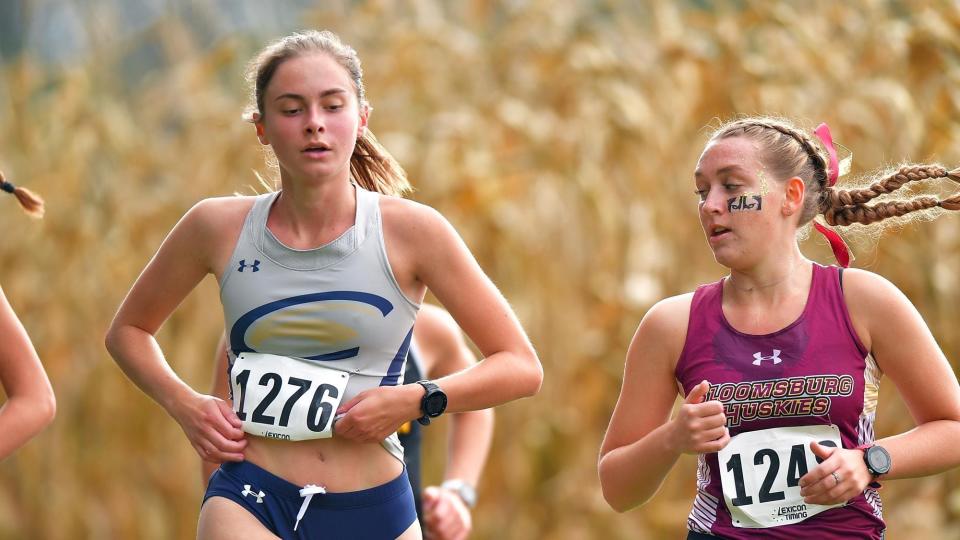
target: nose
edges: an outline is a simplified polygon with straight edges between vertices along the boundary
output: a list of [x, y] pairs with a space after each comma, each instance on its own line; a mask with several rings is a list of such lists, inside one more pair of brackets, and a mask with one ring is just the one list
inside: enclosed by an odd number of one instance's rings
[[708, 214], [720, 214], [727, 208], [727, 202], [723, 195], [723, 193], [718, 190], [710, 190], [701, 205], [701, 211]]
[[318, 107], [309, 107], [306, 117], [305, 130], [307, 134], [322, 133], [324, 129], [323, 117]]

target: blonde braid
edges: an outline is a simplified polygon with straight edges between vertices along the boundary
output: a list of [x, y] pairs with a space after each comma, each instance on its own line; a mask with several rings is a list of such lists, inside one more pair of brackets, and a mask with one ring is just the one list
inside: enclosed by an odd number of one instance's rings
[[883, 194], [892, 193], [907, 183], [929, 179], [946, 178], [957, 180], [960, 169], [951, 172], [939, 165], [905, 165], [887, 177], [874, 183], [867, 188], [844, 190], [832, 188], [827, 189], [827, 194], [822, 202], [825, 211], [831, 208], [861, 204], [865, 203]]
[[856, 223], [867, 225], [890, 218], [902, 216], [909, 213], [936, 207], [941, 205], [941, 201], [933, 197], [919, 197], [911, 200], [891, 201], [882, 202], [872, 205], [858, 204], [837, 208], [832, 208], [824, 213], [825, 220], [831, 225], [847, 226]]
[[846, 226], [855, 223], [866, 225], [889, 218], [902, 216], [908, 213], [936, 207], [941, 207], [947, 210], [960, 210], [960, 195], [941, 200], [928, 196], [907, 200], [888, 201], [869, 206], [866, 202], [881, 195], [893, 192], [909, 182], [928, 179], [947, 178], [960, 183], [960, 168], [950, 171], [939, 165], [907, 165], [868, 187], [863, 189], [841, 190], [829, 189], [821, 204], [821, 212], [828, 224]]
[[960, 194], [946, 199], [939, 201], [939, 206], [946, 210], [951, 211], [960, 211]]
[[811, 137], [804, 131], [786, 125], [764, 122], [756, 122], [756, 125], [775, 130], [785, 135], [794, 139], [806, 153], [813, 164], [815, 171], [815, 180], [824, 188], [826, 188], [827, 178], [827, 164], [826, 160]]

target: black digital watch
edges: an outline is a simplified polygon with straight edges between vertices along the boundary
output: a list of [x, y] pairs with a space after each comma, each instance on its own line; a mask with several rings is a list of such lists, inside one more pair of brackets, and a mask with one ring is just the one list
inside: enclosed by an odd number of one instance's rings
[[425, 394], [422, 398], [421, 403], [421, 410], [424, 415], [416, 420], [422, 425], [429, 425], [432, 418], [438, 417], [445, 411], [447, 404], [447, 396], [436, 384], [428, 380], [421, 380], [416, 382], [425, 388]]
[[892, 465], [892, 458], [887, 450], [880, 446], [871, 444], [867, 446], [862, 447], [863, 453], [863, 458], [869, 473], [875, 478], [885, 474], [889, 473]]

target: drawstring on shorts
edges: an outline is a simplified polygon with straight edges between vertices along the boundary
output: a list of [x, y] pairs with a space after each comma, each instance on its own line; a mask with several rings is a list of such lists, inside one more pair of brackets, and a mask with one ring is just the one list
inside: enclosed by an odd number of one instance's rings
[[299, 523], [305, 514], [311, 500], [314, 494], [325, 494], [326, 490], [324, 487], [311, 484], [307, 484], [304, 488], [299, 490], [300, 497], [306, 497], [299, 510], [294, 528], [294, 531], [296, 531]]

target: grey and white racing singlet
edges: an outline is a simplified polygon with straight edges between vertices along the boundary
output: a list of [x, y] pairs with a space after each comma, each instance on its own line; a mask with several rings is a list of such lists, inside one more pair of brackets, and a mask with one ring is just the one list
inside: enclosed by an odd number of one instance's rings
[[[230, 367], [240, 353], [253, 352], [308, 359], [325, 367], [343, 371], [351, 375], [342, 400], [347, 401], [362, 391], [379, 386], [400, 384], [418, 305], [404, 295], [396, 281], [386, 255], [379, 205], [379, 195], [356, 186], [356, 223], [338, 238], [323, 246], [307, 250], [292, 249], [281, 243], [266, 227], [269, 211], [280, 192], [258, 195], [246, 218], [234, 251], [221, 279], [220, 290], [225, 320]], [[402, 449], [394, 433], [383, 444], [393, 455], [402, 460]]]

